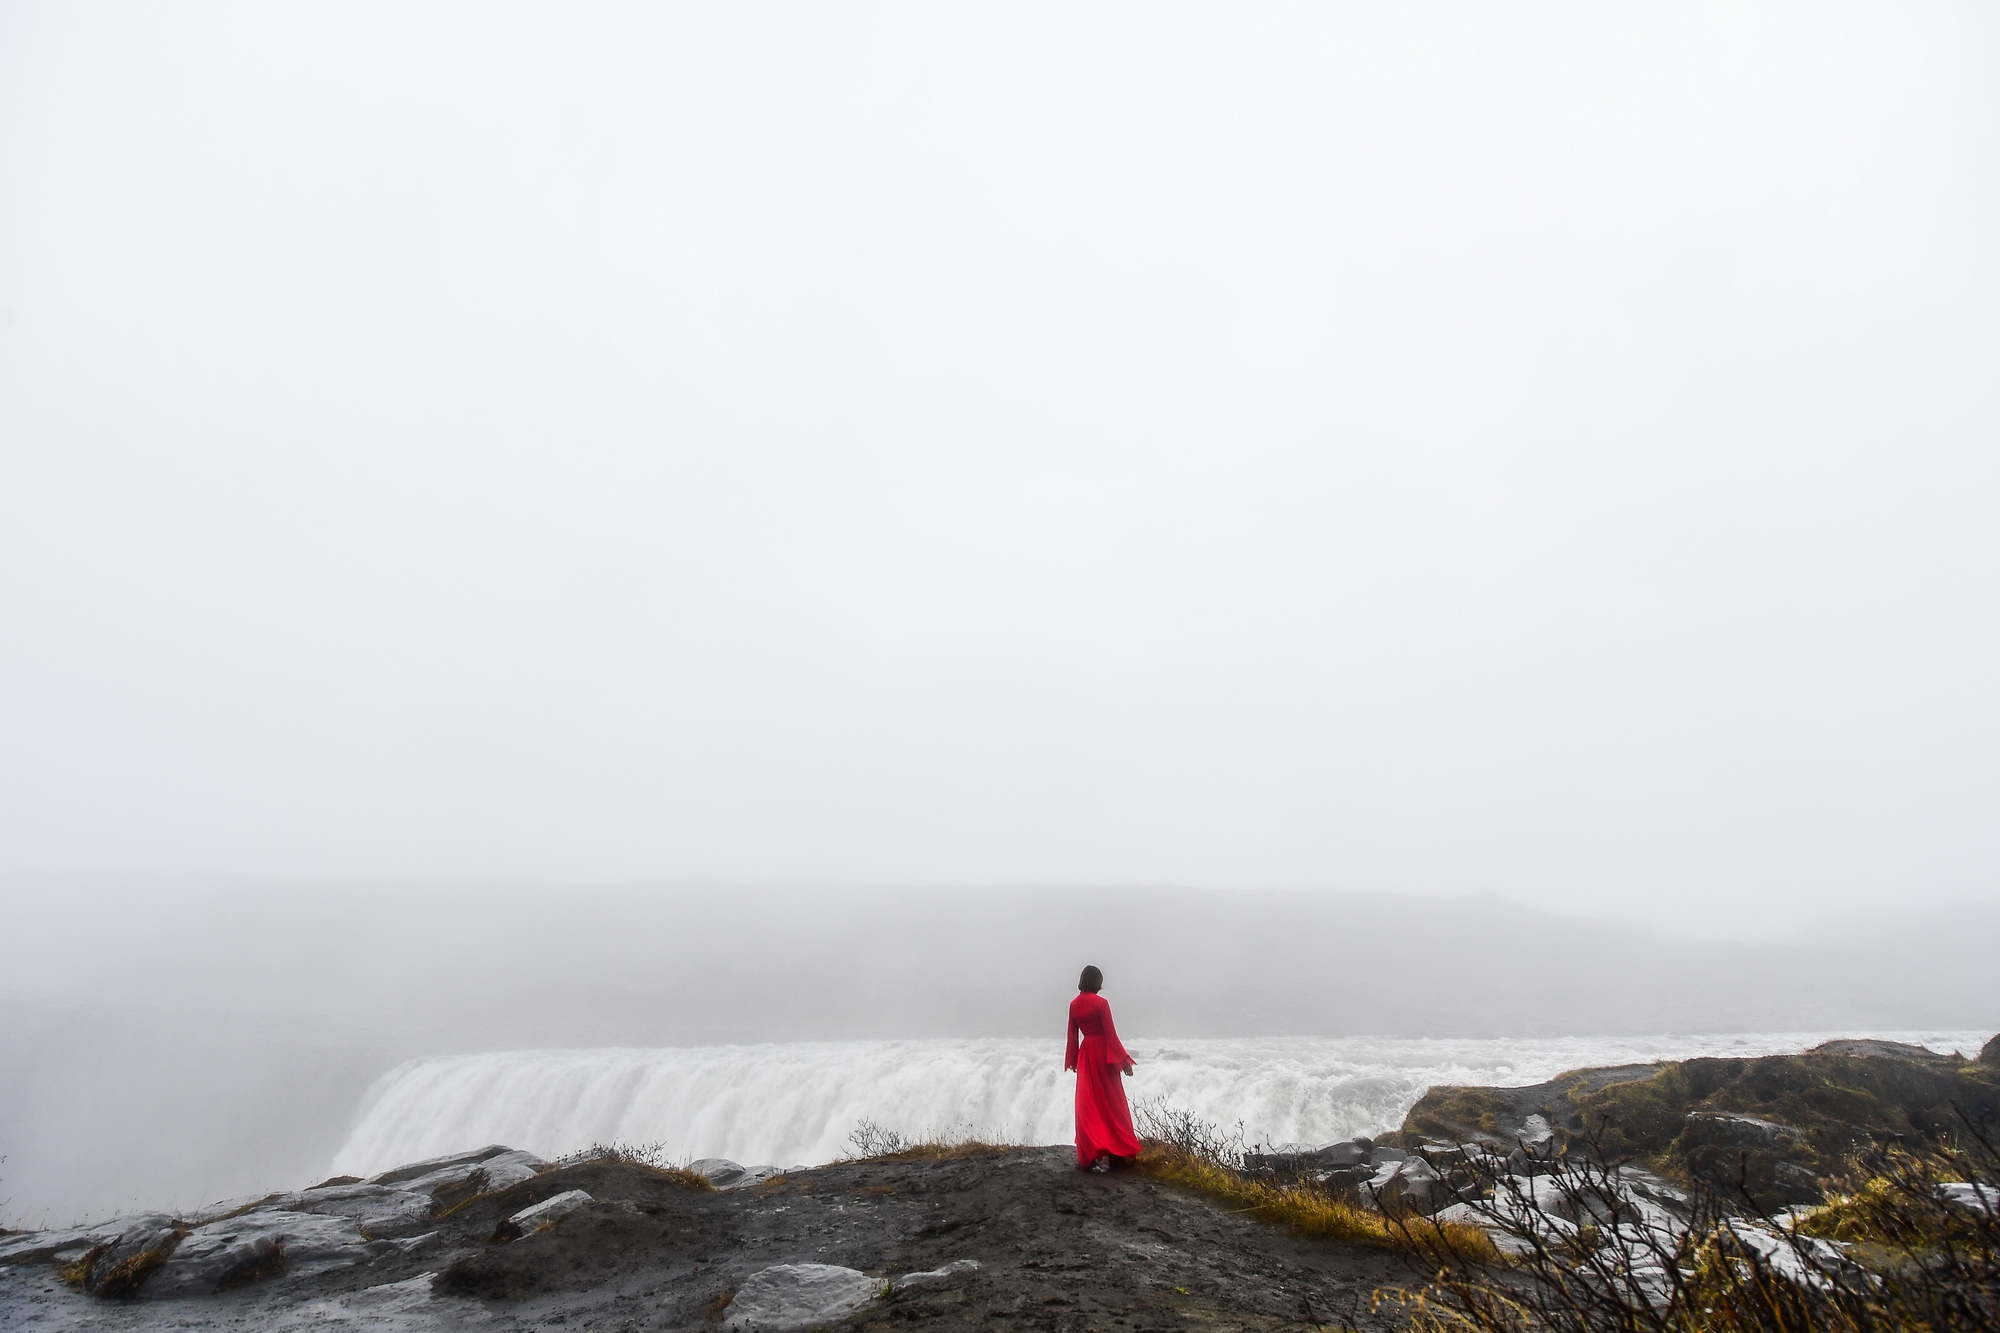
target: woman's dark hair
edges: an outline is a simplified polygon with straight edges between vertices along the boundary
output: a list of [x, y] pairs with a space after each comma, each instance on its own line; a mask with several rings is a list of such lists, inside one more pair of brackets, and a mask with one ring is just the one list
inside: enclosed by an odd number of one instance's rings
[[1079, 980], [1078, 987], [1081, 992], [1097, 993], [1101, 990], [1103, 983], [1103, 975], [1100, 969], [1093, 965], [1087, 965], [1082, 970]]

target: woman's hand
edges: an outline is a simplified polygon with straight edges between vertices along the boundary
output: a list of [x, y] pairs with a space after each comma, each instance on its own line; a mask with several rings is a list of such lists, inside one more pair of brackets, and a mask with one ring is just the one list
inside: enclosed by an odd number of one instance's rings
[[1121, 1064], [1121, 1073], [1125, 1076], [1132, 1076], [1134, 1065], [1129, 1061]]

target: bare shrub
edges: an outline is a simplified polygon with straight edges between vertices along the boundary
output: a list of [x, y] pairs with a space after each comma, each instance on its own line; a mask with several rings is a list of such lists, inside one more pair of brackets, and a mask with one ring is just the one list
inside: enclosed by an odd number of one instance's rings
[[1005, 1151], [1023, 1146], [994, 1141], [969, 1124], [927, 1129], [918, 1134], [908, 1135], [864, 1119], [847, 1135], [850, 1152], [846, 1160], [935, 1160]]
[[635, 1167], [665, 1178], [684, 1188], [701, 1191], [714, 1189], [708, 1180], [689, 1169], [690, 1158], [672, 1153], [663, 1142], [639, 1144], [614, 1142], [593, 1144], [584, 1149], [560, 1156], [553, 1165], [559, 1169], [595, 1163], [611, 1163]]
[[1852, 1191], [1817, 1207], [1774, 1216], [1757, 1205], [1745, 1180], [1728, 1192], [1698, 1186], [1672, 1208], [1664, 1198], [1636, 1198], [1618, 1165], [1595, 1153], [1603, 1138], [1586, 1135], [1590, 1151], [1566, 1153], [1537, 1166], [1541, 1174], [1525, 1182], [1488, 1158], [1477, 1186], [1460, 1191], [1506, 1253], [1468, 1251], [1455, 1231], [1391, 1220], [1429, 1281], [1396, 1297], [1411, 1305], [1417, 1327], [1431, 1333], [1594, 1333], [1605, 1328], [1638, 1333], [1891, 1333], [1968, 1333], [2000, 1327], [2000, 1222], [1992, 1209], [1960, 1203], [1945, 1180], [2000, 1180], [2000, 1160], [1984, 1132], [1967, 1122], [1962, 1141], [1921, 1155], [1897, 1148], [1872, 1150], [1853, 1159]]
[[564, 1167], [593, 1162], [609, 1162], [650, 1167], [657, 1170], [681, 1170], [687, 1167], [691, 1159], [684, 1154], [673, 1154], [664, 1142], [637, 1144], [616, 1141], [609, 1143], [594, 1143], [586, 1148], [560, 1156], [556, 1160], [556, 1166]]
[[862, 1159], [897, 1155], [905, 1151], [912, 1145], [910, 1140], [900, 1132], [881, 1126], [869, 1119], [862, 1119], [847, 1137], [852, 1157]]
[[1173, 1107], [1161, 1100], [1149, 1099], [1138, 1102], [1133, 1108], [1136, 1125], [1141, 1139], [1234, 1173], [1242, 1169], [1246, 1152], [1243, 1122], [1239, 1121], [1233, 1129], [1227, 1130], [1184, 1109]]

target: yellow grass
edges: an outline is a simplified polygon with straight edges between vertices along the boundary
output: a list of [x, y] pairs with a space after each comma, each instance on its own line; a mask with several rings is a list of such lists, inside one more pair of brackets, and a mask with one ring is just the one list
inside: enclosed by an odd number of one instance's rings
[[1283, 1185], [1248, 1179], [1201, 1157], [1156, 1143], [1148, 1143], [1135, 1164], [1138, 1170], [1169, 1183], [1204, 1193], [1273, 1222], [1282, 1223], [1302, 1235], [1386, 1247], [1404, 1247], [1416, 1242], [1440, 1242], [1472, 1259], [1491, 1260], [1499, 1256], [1482, 1230], [1464, 1223], [1436, 1223], [1422, 1217], [1394, 1220], [1334, 1197], [1310, 1183]]

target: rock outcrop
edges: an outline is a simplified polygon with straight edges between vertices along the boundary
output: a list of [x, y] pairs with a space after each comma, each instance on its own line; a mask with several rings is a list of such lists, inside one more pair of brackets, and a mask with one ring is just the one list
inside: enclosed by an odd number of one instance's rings
[[483, 1149], [401, 1166], [366, 1180], [342, 1177], [302, 1191], [229, 1202], [187, 1215], [143, 1214], [94, 1227], [0, 1236], [0, 1266], [54, 1262], [73, 1286], [97, 1296], [163, 1298], [211, 1295], [274, 1278], [298, 1278], [414, 1253], [434, 1241], [433, 1220], [470, 1198], [532, 1179], [550, 1165], [533, 1154], [493, 1144]]
[[1509, 1155], [1515, 1174], [1535, 1174], [1538, 1162], [1582, 1148], [1609, 1160], [1635, 1162], [1666, 1178], [1728, 1192], [1742, 1188], [1759, 1207], [1778, 1208], [1821, 1200], [1824, 1178], [1839, 1171], [1853, 1151], [1873, 1144], [1938, 1141], [1960, 1130], [1960, 1113], [1978, 1122], [2000, 1117], [2000, 1066], [1880, 1040], [1832, 1041], [1803, 1054], [1739, 1059], [1716, 1058], [1571, 1071], [1545, 1083], [1517, 1088], [1433, 1087], [1414, 1106], [1397, 1137], [1407, 1145], [1429, 1141], [1476, 1145]]
[[[368, 1234], [356, 1217], [398, 1193], [448, 1167], [452, 1173], [501, 1155], [427, 1164], [183, 1216], [162, 1215], [38, 1236], [0, 1234], [0, 1271], [0, 1327], [130, 1333], [367, 1328], [389, 1333], [500, 1333], [529, 1328], [645, 1329], [673, 1333], [834, 1325], [923, 1333], [1155, 1327], [1234, 1329], [1271, 1333], [1334, 1320], [1373, 1333], [1391, 1333], [1402, 1321], [1373, 1307], [1375, 1291], [1407, 1278], [1394, 1256], [1374, 1247], [1330, 1246], [1140, 1172], [1078, 1173], [1069, 1147], [850, 1162], [791, 1172], [754, 1187], [711, 1189], [692, 1173], [614, 1157], [570, 1162], [446, 1206], [416, 1224], [398, 1207], [371, 1214], [397, 1218], [395, 1236]], [[104, 1258], [130, 1232], [132, 1255], [151, 1253], [147, 1233], [174, 1246], [124, 1300], [104, 1300], [60, 1282], [56, 1273], [102, 1245]]]

